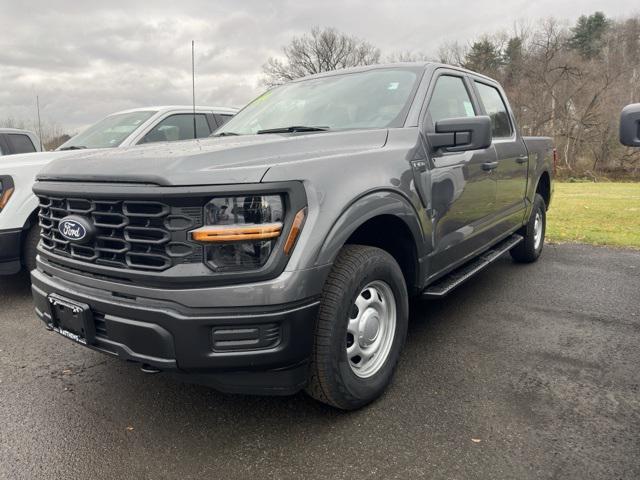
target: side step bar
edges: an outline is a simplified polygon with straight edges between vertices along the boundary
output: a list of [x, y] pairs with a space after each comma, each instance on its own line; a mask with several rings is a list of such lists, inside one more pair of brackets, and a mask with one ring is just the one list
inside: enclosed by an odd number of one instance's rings
[[480, 271], [497, 259], [503, 254], [525, 239], [520, 235], [514, 234], [497, 244], [474, 259], [458, 268], [429, 286], [422, 292], [422, 296], [426, 298], [440, 298], [446, 295], [455, 288]]

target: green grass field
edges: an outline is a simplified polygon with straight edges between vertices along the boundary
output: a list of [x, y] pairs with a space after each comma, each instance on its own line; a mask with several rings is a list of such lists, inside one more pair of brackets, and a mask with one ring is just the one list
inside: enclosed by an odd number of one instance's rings
[[547, 239], [552, 242], [576, 242], [603, 245], [631, 247], [640, 249], [640, 183], [556, 183], [554, 194], [548, 214]]

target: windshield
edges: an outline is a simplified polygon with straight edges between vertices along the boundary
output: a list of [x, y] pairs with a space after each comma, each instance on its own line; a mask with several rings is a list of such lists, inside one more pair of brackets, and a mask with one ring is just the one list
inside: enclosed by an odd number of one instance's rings
[[109, 116], [72, 138], [59, 147], [58, 150], [72, 149], [77, 148], [108, 148], [117, 147], [143, 123], [151, 117], [157, 111], [138, 111], [134, 112], [117, 114]]
[[389, 68], [342, 74], [293, 82], [274, 89], [257, 98], [217, 131], [215, 135], [255, 134], [261, 131], [295, 126], [320, 127], [331, 129], [357, 129], [397, 127], [402, 126], [418, 77], [418, 70], [407, 68]]

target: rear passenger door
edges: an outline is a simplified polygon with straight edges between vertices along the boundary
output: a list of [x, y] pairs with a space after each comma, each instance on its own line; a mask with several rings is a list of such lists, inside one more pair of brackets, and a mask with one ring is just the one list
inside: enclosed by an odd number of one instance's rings
[[493, 139], [493, 147], [496, 151], [498, 166], [494, 173], [497, 181], [496, 206], [501, 234], [521, 225], [525, 206], [525, 198], [527, 181], [528, 161], [527, 151], [523, 140], [518, 133], [502, 89], [498, 86], [482, 79], [474, 78], [474, 85], [483, 113], [491, 118]]

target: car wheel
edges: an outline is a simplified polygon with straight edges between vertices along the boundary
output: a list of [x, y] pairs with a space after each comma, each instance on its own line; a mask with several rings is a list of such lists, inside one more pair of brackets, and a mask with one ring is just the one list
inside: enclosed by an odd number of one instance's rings
[[408, 320], [408, 296], [405, 281], [400, 267], [391, 255], [379, 248], [357, 245], [347, 245], [340, 252], [324, 286], [316, 329], [307, 393], [319, 401], [344, 410], [357, 409], [371, 402], [380, 396], [392, 379], [406, 336]]
[[519, 232], [525, 239], [510, 251], [512, 257], [516, 262], [523, 263], [530, 263], [536, 261], [539, 257], [543, 248], [546, 229], [546, 206], [544, 200], [541, 195], [535, 194], [533, 206], [529, 220], [527, 225]]
[[37, 223], [29, 229], [24, 239], [22, 251], [22, 261], [23, 265], [29, 272], [36, 268], [37, 245], [38, 245], [40, 238], [40, 227]]

